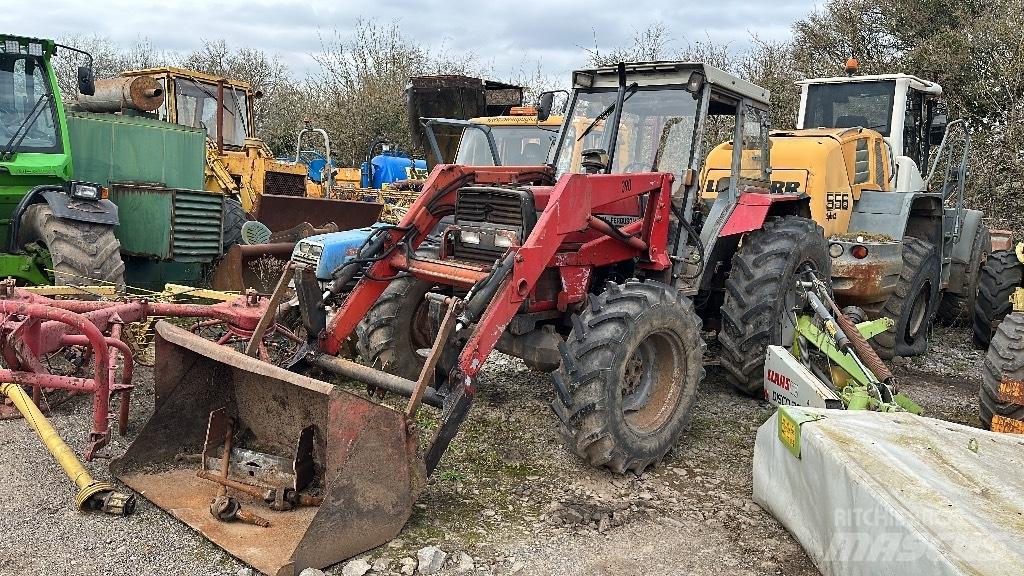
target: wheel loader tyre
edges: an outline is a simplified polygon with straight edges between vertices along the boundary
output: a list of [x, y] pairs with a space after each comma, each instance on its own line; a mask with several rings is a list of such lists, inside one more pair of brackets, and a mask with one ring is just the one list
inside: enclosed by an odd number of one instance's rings
[[719, 336], [722, 352], [720, 361], [729, 382], [738, 390], [746, 394], [759, 397], [763, 395], [763, 368], [768, 345], [791, 346], [795, 334], [794, 315], [789, 311], [796, 303], [796, 288], [797, 272], [804, 263], [813, 265], [820, 279], [828, 279], [831, 274], [831, 261], [821, 227], [810, 219], [794, 216], [769, 218], [761, 229], [747, 234], [732, 260], [732, 269], [725, 285], [725, 297], [721, 308], [722, 326]]
[[944, 326], [965, 324], [971, 322], [977, 298], [981, 271], [992, 249], [991, 235], [987, 227], [983, 225], [979, 225], [973, 240], [970, 259], [966, 264], [965, 273], [964, 294], [955, 294], [951, 292], [944, 292], [938, 305], [937, 320]]
[[413, 380], [417, 379], [426, 359], [418, 351], [431, 346], [434, 340], [429, 321], [429, 305], [424, 295], [432, 289], [432, 284], [408, 276], [392, 281], [356, 328], [357, 350], [365, 362], [374, 367], [395, 375]]
[[1005, 379], [1019, 381], [1024, 380], [1024, 313], [1016, 312], [1005, 317], [994, 332], [985, 359], [980, 390], [979, 410], [981, 422], [986, 429], [991, 429], [993, 415], [1024, 421], [1024, 405], [1001, 401], [999, 391], [1001, 382]]
[[927, 351], [930, 326], [934, 316], [939, 296], [940, 271], [937, 250], [933, 244], [913, 237], [904, 237], [902, 255], [903, 262], [900, 277], [893, 293], [885, 302], [875, 317], [885, 316], [893, 320], [894, 326], [869, 341], [881, 359], [888, 360], [896, 356], [914, 356], [923, 354]]
[[41, 240], [50, 252], [54, 273], [54, 282], [58, 285], [85, 285], [112, 284], [120, 290], [124, 288], [124, 266], [120, 253], [120, 244], [114, 234], [114, 226], [57, 218], [47, 204], [35, 204], [27, 208], [22, 218], [21, 233], [21, 245]]
[[1024, 281], [1024, 265], [1019, 260], [1013, 250], [1004, 250], [991, 253], [979, 275], [977, 299], [973, 311], [973, 344], [981, 350], [988, 347], [994, 331], [993, 327], [1012, 311], [1010, 297], [1016, 288], [1021, 286]]
[[652, 464], [659, 463], [677, 442], [689, 423], [699, 383], [703, 375], [702, 359], [704, 343], [700, 335], [701, 324], [691, 301], [674, 288], [660, 283], [631, 280], [621, 285], [611, 283], [601, 295], [591, 296], [588, 308], [572, 318], [573, 329], [565, 342], [560, 345], [561, 366], [552, 376], [560, 395], [551, 405], [561, 422], [561, 432], [569, 448], [592, 465], [606, 467], [621, 474], [629, 470], [640, 473]]
[[242, 239], [242, 226], [250, 219], [239, 201], [232, 198], [226, 198], [224, 202], [223, 225], [223, 252], [226, 253], [231, 246], [241, 243]]

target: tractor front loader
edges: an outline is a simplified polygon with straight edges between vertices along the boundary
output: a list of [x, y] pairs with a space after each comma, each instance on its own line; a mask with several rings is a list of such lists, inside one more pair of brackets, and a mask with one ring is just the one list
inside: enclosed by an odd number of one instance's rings
[[[692, 63], [654, 61], [575, 72], [568, 113], [547, 166], [436, 166], [399, 225], [379, 225], [336, 271], [326, 291], [312, 268], [296, 259], [279, 282], [268, 308], [275, 309], [288, 284], [293, 282], [308, 344], [281, 368], [165, 325], [159, 326], [156, 411], [114, 470], [120, 479], [239, 558], [270, 574], [296, 574], [306, 567], [324, 567], [379, 545], [396, 535], [412, 513], [412, 505], [466, 419], [481, 382], [478, 377], [493, 349], [520, 357], [528, 366], [549, 372], [557, 395], [552, 407], [568, 447], [594, 466], [639, 473], [661, 461], [686, 431], [704, 369], [702, 327], [722, 327], [722, 344], [760, 376], [767, 345], [794, 341], [797, 274], [810, 270], [829, 278], [829, 261], [822, 231], [810, 221], [807, 200], [796, 194], [770, 194], [767, 185], [767, 91], [714, 68]], [[712, 115], [733, 123], [736, 150], [731, 176], [708, 214], [696, 212], [705, 125]], [[438, 410], [436, 429], [420, 430], [419, 409]], [[436, 249], [417, 250], [444, 219]], [[338, 356], [354, 338], [363, 363]], [[726, 291], [733, 292], [728, 320], [720, 309]], [[329, 377], [334, 385], [296, 372]], [[328, 301], [341, 304], [328, 315]]]

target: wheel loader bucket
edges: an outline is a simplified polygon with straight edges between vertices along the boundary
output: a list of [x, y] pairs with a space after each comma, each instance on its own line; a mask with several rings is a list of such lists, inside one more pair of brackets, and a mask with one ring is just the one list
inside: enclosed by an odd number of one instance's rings
[[275, 232], [286, 230], [307, 221], [317, 227], [329, 222], [335, 223], [340, 230], [368, 227], [379, 219], [383, 207], [381, 203], [338, 199], [316, 198], [264, 194], [259, 197], [254, 217]]
[[[270, 575], [292, 576], [308, 567], [323, 568], [380, 545], [395, 537], [409, 518], [426, 477], [415, 429], [403, 413], [370, 401], [325, 382], [292, 373], [204, 339], [163, 321], [156, 326], [155, 411], [123, 456], [110, 465], [114, 475], [145, 498], [193, 528], [237, 558]], [[212, 509], [211, 504], [219, 496], [232, 498], [236, 508]], [[237, 514], [235, 521], [222, 521], [213, 514]]]

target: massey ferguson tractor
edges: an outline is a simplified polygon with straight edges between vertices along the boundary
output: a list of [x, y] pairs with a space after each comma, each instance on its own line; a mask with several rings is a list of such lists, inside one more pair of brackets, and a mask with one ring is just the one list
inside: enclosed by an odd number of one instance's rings
[[[236, 556], [269, 574], [296, 574], [308, 566], [324, 567], [393, 539], [411, 515], [415, 501], [464, 421], [483, 382], [479, 377], [493, 349], [517, 356], [532, 368], [550, 372], [557, 398], [552, 407], [568, 447], [589, 463], [619, 472], [640, 472], [662, 460], [686, 430], [704, 369], [702, 328], [716, 328], [732, 362], [760, 376], [768, 345], [793, 343], [800, 276], [810, 271], [827, 280], [831, 271], [827, 245], [804, 196], [768, 187], [768, 91], [708, 65], [676, 62], [650, 62], [576, 71], [566, 117], [546, 166], [436, 166], [424, 184], [421, 195], [398, 225], [378, 226], [323, 291], [314, 271], [297, 261], [282, 278], [251, 341], [274, 322], [273, 310], [293, 282], [308, 341], [283, 369], [164, 322], [157, 325], [156, 412], [112, 470], [122, 481]], [[733, 124], [731, 175], [718, 181], [718, 197], [702, 210], [698, 177], [705, 156], [704, 133], [710, 118]], [[358, 283], [329, 316], [323, 305], [359, 275]], [[436, 250], [416, 250], [445, 216]], [[363, 363], [339, 355], [354, 337]], [[239, 505], [253, 522], [223, 522], [238, 516]], [[436, 411], [436, 419], [416, 417], [424, 406]], [[760, 393], [760, 377], [745, 390]]]

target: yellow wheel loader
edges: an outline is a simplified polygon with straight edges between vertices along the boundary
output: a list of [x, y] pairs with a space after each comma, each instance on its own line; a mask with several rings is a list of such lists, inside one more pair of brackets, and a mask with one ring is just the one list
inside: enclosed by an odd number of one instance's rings
[[[206, 129], [208, 135], [206, 173], [206, 190], [224, 193], [231, 198], [225, 207], [225, 247], [240, 242], [241, 225], [249, 216], [265, 223], [274, 232], [284, 231], [307, 222], [317, 228], [333, 221], [341, 230], [367, 226], [378, 219], [382, 205], [375, 202], [358, 202], [329, 198], [330, 186], [310, 181], [306, 164], [276, 158], [265, 142], [254, 136], [254, 101], [263, 95], [245, 82], [174, 67], [164, 67], [123, 72], [124, 77], [147, 76], [155, 77], [164, 89], [165, 102], [157, 112], [159, 119], [172, 123]], [[307, 125], [298, 135], [300, 148], [304, 134], [316, 131]]]
[[[872, 341], [882, 359], [925, 353], [929, 329], [935, 314], [948, 321], [969, 316], [974, 307], [979, 271], [991, 249], [991, 238], [979, 211], [964, 208], [964, 193], [968, 141], [962, 120], [947, 122], [940, 103], [942, 89], [938, 84], [905, 74], [814, 78], [800, 82], [802, 93], [797, 129], [771, 132], [769, 151], [771, 174], [770, 194], [794, 194], [809, 197], [811, 217], [824, 228], [832, 261], [832, 286], [839, 305], [861, 307], [868, 318], [890, 317], [895, 325]], [[725, 142], [711, 151], [702, 176], [702, 197], [708, 207], [729, 182], [728, 169], [735, 151], [732, 142]], [[722, 362], [734, 380], [747, 379], [744, 361], [725, 357]], [[730, 300], [751, 295], [724, 294], [726, 308]], [[748, 156], [762, 153], [743, 151]]]

